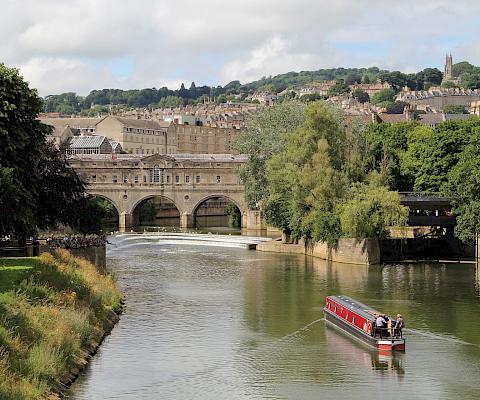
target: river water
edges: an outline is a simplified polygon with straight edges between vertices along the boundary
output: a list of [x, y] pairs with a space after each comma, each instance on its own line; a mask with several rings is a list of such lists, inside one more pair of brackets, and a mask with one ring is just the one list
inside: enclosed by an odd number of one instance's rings
[[[119, 323], [68, 393], [72, 399], [332, 399], [480, 399], [480, 274], [475, 264], [421, 264], [368, 267], [337, 264], [306, 257], [250, 251], [235, 247], [217, 247], [207, 243], [197, 245], [187, 242], [137, 238], [130, 240], [112, 240], [108, 255], [108, 268], [114, 274], [127, 299], [127, 308]], [[345, 294], [391, 314], [402, 313], [406, 322], [407, 352], [392, 357], [382, 356], [326, 324], [322, 317], [323, 300], [326, 294]]]

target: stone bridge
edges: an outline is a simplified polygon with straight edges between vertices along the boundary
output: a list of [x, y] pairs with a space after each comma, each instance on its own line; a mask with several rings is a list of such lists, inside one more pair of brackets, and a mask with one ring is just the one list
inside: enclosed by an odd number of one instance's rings
[[83, 178], [88, 183], [87, 190], [89, 194], [107, 199], [115, 206], [119, 216], [119, 231], [127, 231], [136, 224], [134, 211], [139, 204], [150, 198], [161, 197], [175, 205], [180, 215], [180, 227], [185, 228], [195, 227], [195, 214], [200, 205], [210, 198], [225, 197], [236, 204], [242, 215], [241, 227], [251, 230], [264, 229], [259, 210], [249, 210], [244, 198], [244, 187], [238, 180], [236, 169], [247, 160], [245, 156], [223, 154], [184, 154], [164, 155], [156, 154], [144, 157], [128, 154], [111, 155], [107, 154], [83, 154], [69, 157], [69, 163]]

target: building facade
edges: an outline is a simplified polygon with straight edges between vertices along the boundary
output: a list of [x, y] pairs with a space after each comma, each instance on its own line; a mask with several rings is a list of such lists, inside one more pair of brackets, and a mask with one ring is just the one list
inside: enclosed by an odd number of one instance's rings
[[121, 145], [125, 152], [138, 155], [161, 154], [172, 154], [177, 152], [176, 134], [169, 122], [149, 120], [133, 119], [115, 116], [109, 116], [100, 121], [96, 126], [97, 134], [113, 139]]

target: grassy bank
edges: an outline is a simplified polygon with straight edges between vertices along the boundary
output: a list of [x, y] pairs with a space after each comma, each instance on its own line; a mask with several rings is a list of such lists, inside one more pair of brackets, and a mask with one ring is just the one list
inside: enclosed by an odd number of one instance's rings
[[85, 363], [88, 356], [98, 345], [117, 319], [117, 315], [121, 310], [122, 294], [117, 290], [111, 277], [99, 274], [94, 266], [86, 261], [72, 256], [66, 250], [59, 250], [54, 254], [45, 254], [33, 259], [0, 259], [0, 278], [2, 282], [0, 289], [0, 399], [37, 399], [48, 398], [59, 393]]

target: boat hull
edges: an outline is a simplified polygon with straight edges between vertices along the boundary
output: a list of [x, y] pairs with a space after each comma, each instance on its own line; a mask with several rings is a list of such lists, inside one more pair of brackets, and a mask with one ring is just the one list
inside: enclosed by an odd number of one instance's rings
[[339, 317], [324, 307], [324, 315], [326, 321], [335, 325], [345, 332], [351, 335], [374, 348], [378, 349], [381, 353], [386, 353], [394, 351], [405, 351], [405, 339], [401, 338], [376, 338], [359, 329], [343, 319]]

